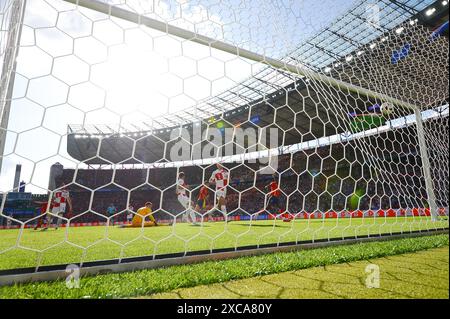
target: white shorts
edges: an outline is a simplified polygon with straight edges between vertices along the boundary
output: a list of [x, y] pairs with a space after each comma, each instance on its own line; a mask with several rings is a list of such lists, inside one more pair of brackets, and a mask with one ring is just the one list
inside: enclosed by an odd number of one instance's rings
[[225, 188], [217, 190], [216, 191], [216, 198], [218, 199], [222, 198], [220, 197], [226, 198], [226, 193], [227, 189]]
[[190, 205], [189, 204], [189, 197], [185, 196], [187, 195], [179, 194], [178, 196], [178, 200], [181, 205], [185, 208], [188, 209]]

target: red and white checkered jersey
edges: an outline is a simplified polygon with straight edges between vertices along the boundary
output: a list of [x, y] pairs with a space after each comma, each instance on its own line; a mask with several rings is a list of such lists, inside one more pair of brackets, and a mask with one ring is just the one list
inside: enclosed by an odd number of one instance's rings
[[215, 183], [216, 185], [216, 190], [220, 190], [225, 188], [228, 185], [229, 175], [228, 171], [222, 168], [214, 171], [211, 176], [210, 181], [211, 183]]
[[59, 207], [60, 205], [61, 204], [65, 204], [67, 201], [69, 197], [69, 192], [66, 190], [59, 190], [54, 193], [53, 206], [54, 207]]
[[184, 181], [183, 179], [178, 179], [176, 190], [176, 194], [179, 195], [185, 195], [186, 197], [186, 189], [185, 187], [187, 186]]

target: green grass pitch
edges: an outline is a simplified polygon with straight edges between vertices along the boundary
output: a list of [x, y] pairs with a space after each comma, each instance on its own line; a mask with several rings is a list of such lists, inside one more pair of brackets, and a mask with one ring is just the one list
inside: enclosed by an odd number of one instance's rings
[[201, 226], [195, 226], [185, 223], [178, 223], [172, 226], [163, 226], [141, 229], [120, 228], [113, 226], [77, 227], [61, 228], [57, 230], [51, 229], [45, 232], [31, 229], [0, 230], [0, 269], [7, 269], [39, 266], [44, 265], [76, 263], [90, 261], [162, 254], [235, 247], [259, 244], [265, 244], [337, 237], [398, 232], [407, 232], [414, 230], [448, 227], [448, 221], [432, 222], [428, 217], [412, 217], [384, 218], [373, 218], [298, 220], [288, 223], [280, 221], [237, 221], [228, 223], [220, 222], [206, 222]]

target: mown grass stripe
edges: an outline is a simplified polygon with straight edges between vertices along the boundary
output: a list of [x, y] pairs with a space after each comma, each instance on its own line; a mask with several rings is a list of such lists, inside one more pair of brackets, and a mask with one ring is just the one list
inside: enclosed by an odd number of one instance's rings
[[23, 284], [6, 287], [0, 287], [0, 298], [114, 298], [133, 297], [169, 291], [179, 288], [216, 283], [288, 271], [341, 263], [394, 255], [441, 247], [448, 245], [449, 235], [437, 235], [388, 241], [365, 243], [283, 253], [278, 253], [219, 261], [210, 261], [202, 263], [139, 271], [127, 273], [108, 274], [82, 278], [79, 289], [68, 289], [63, 281]]

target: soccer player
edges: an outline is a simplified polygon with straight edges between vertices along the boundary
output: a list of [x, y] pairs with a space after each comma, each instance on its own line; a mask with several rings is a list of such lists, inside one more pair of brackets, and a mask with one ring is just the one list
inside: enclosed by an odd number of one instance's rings
[[190, 216], [193, 225], [197, 225], [195, 212], [192, 209], [193, 205], [186, 193], [188, 189], [188, 187], [186, 183], [185, 182], [185, 174], [184, 172], [180, 172], [178, 176], [178, 179], [176, 188], [176, 192], [177, 198], [179, 202], [185, 210], [185, 217], [188, 221]]
[[117, 209], [114, 204], [115, 203], [111, 203], [109, 207], [107, 209], [107, 215], [109, 216], [110, 220], [110, 224], [113, 225], [114, 223], [114, 218], [113, 216], [117, 213]]
[[200, 189], [198, 196], [197, 201], [195, 208], [195, 210], [197, 213], [201, 213], [202, 209], [204, 209], [206, 208], [207, 200], [209, 195], [209, 191], [207, 187], [209, 183], [205, 183]]
[[209, 182], [216, 185], [216, 189], [215, 194], [218, 201], [217, 206], [225, 217], [225, 221], [227, 221], [226, 195], [227, 188], [229, 177], [229, 173], [221, 164], [217, 163], [216, 165], [217, 169], [213, 172], [210, 178]]
[[40, 208], [40, 217], [39, 217], [36, 225], [34, 228], [34, 230], [36, 230], [41, 227], [42, 227], [43, 221], [45, 217], [48, 219], [48, 216], [44, 216], [44, 214], [48, 214], [48, 202], [46, 201], [44, 202], [35, 202], [35, 203], [40, 205], [39, 210]]
[[134, 212], [133, 214], [134, 210], [134, 207], [130, 204], [128, 207], [128, 209], [126, 217], [127, 223], [131, 223], [131, 222], [133, 218]]
[[72, 210], [72, 204], [69, 192], [63, 184], [60, 189], [55, 191], [54, 196], [52, 203], [52, 207], [51, 211], [53, 215], [49, 214], [47, 216], [47, 226], [42, 230], [46, 230], [52, 225], [53, 216], [57, 216], [57, 222], [55, 226], [55, 231], [60, 227], [62, 219], [61, 218], [64, 214], [66, 210], [66, 206], [69, 205], [69, 214]]
[[[150, 202], [146, 202], [144, 207], [139, 208], [133, 218], [130, 224], [118, 226], [123, 228], [126, 227], [138, 228], [139, 227], [149, 227], [158, 226], [158, 224], [152, 214], [152, 203]], [[145, 220], [147, 217], [151, 220], [147, 222]]]

